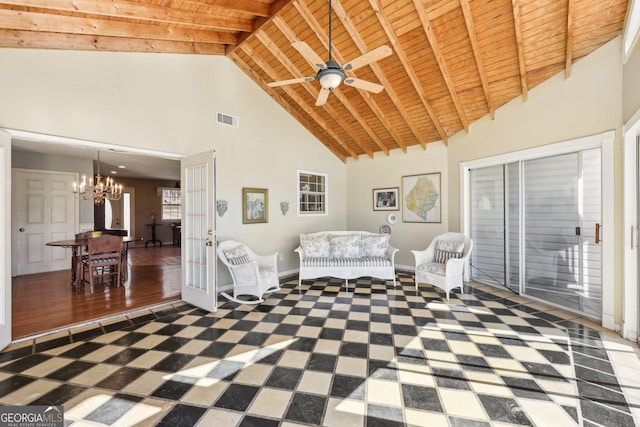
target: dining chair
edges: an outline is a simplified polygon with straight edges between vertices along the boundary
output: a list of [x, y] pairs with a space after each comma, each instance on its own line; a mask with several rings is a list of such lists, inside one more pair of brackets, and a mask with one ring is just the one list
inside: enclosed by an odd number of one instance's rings
[[94, 283], [97, 278], [102, 280], [107, 276], [112, 276], [117, 288], [121, 283], [121, 274], [123, 247], [122, 237], [113, 235], [102, 235], [87, 240], [87, 256], [86, 261], [83, 260], [87, 267], [83, 269], [83, 275], [88, 274], [90, 279], [83, 278], [83, 282], [88, 281], [90, 285], [90, 292], [94, 293]]

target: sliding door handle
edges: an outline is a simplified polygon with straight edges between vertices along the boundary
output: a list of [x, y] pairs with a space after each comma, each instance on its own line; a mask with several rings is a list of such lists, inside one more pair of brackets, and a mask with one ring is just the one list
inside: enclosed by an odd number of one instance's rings
[[595, 225], [595, 244], [599, 244], [601, 240], [600, 237], [601, 224], [597, 223]]

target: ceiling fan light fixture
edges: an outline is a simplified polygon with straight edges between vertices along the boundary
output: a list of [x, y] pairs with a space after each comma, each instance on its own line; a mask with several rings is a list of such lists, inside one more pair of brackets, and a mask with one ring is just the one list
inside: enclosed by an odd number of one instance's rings
[[317, 77], [318, 80], [323, 89], [331, 91], [335, 90], [342, 82], [345, 78], [344, 72], [340, 66], [333, 61], [327, 61], [327, 68], [320, 70]]

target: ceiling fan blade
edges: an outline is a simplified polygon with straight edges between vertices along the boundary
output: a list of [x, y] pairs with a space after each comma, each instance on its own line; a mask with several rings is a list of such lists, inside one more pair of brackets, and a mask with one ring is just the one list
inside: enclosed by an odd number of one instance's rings
[[351, 61], [344, 66], [344, 70], [347, 71], [354, 70], [361, 67], [391, 55], [392, 54], [392, 50], [388, 45], [384, 45], [367, 52]]
[[331, 92], [330, 91], [325, 89], [321, 89], [320, 91], [315, 105], [317, 106], [321, 106], [325, 104], [327, 100], [329, 95]]
[[326, 67], [325, 61], [305, 42], [301, 41], [296, 41], [291, 44], [306, 60], [314, 64], [320, 69], [325, 69]]
[[275, 87], [304, 82], [312, 81], [316, 78], [314, 77], [305, 77], [301, 78], [298, 78], [280, 81], [269, 83], [268, 84], [269, 87]]
[[381, 92], [385, 88], [382, 85], [359, 79], [348, 77], [344, 80], [344, 84], [365, 90], [370, 92], [377, 93]]

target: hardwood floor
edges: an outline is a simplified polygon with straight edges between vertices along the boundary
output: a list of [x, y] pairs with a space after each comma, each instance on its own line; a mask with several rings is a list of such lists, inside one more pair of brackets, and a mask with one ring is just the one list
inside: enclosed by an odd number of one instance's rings
[[140, 308], [181, 299], [181, 259], [179, 246], [146, 247], [129, 248], [128, 265], [128, 277], [123, 287], [112, 287], [109, 282], [96, 285], [94, 294], [90, 294], [88, 284], [83, 291], [76, 292], [71, 285], [71, 270], [42, 273], [15, 277], [12, 282], [12, 336], [14, 340], [71, 325]]

